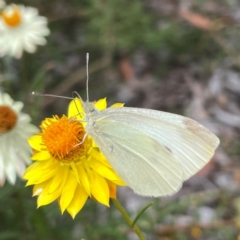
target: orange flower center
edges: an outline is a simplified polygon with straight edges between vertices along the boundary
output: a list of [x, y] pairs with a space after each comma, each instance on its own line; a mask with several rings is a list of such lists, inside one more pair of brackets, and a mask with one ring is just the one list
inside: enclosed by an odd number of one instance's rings
[[86, 153], [86, 149], [90, 141], [86, 138], [83, 143], [82, 142], [86, 133], [83, 127], [82, 123], [74, 119], [68, 119], [64, 114], [60, 119], [57, 115], [53, 118], [49, 118], [44, 121], [41, 125], [42, 133], [39, 133], [42, 137], [43, 142], [45, 146], [43, 150], [49, 151], [52, 156], [56, 159], [60, 161], [70, 163], [68, 162], [77, 161]]
[[16, 6], [14, 6], [12, 11], [8, 13], [6, 13], [6, 11], [1, 13], [2, 16], [4, 21], [7, 25], [11, 27], [15, 27], [19, 25], [20, 24], [22, 20], [20, 12], [18, 7]]
[[0, 134], [3, 133], [5, 133], [13, 129], [16, 124], [17, 120], [17, 115], [10, 107], [6, 106], [0, 106]]

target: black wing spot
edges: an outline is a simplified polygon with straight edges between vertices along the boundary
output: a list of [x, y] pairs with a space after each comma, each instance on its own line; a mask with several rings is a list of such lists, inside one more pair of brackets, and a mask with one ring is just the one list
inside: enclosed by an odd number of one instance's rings
[[171, 153], [172, 153], [171, 148], [170, 150], [167, 146], [163, 146]]
[[114, 145], [109, 145], [108, 148], [110, 152], [113, 152], [114, 147], [112, 146]]

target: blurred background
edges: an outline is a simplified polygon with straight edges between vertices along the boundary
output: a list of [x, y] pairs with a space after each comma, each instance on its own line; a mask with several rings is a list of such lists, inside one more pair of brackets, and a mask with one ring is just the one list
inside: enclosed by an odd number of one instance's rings
[[[221, 140], [221, 145], [208, 165], [196, 175], [186, 182], [180, 192], [173, 196], [165, 198], [145, 198], [135, 195], [129, 188], [118, 188], [118, 199], [125, 207], [131, 216], [135, 217], [139, 210], [152, 200], [154, 204], [146, 211], [137, 223], [148, 240], [181, 240], [196, 239], [213, 240], [240, 239], [240, 105], [240, 2], [236, 0], [134, 0], [130, 1], [124, 0], [26, 0], [6, 3], [23, 4], [37, 8], [41, 15], [48, 17], [51, 33], [47, 38], [48, 43], [32, 55], [25, 52], [21, 60], [5, 57], [0, 59], [0, 89], [10, 94], [14, 100], [19, 100], [25, 103], [24, 111], [31, 116], [35, 125], [39, 125], [44, 118], [57, 114], [61, 116], [67, 113], [68, 100], [59, 98], [41, 97], [31, 95], [32, 91], [71, 97], [74, 90], [86, 100], [86, 52], [90, 53], [89, 71], [90, 75], [89, 92], [91, 101], [106, 97], [110, 106], [114, 102], [124, 102], [126, 106], [150, 108], [185, 115], [198, 121], [215, 133]], [[113, 205], [109, 208], [89, 200], [74, 220], [67, 213], [61, 214], [56, 202], [36, 210], [36, 199], [31, 197], [32, 187], [25, 188], [24, 181], [19, 180], [14, 187], [6, 183], [0, 190], [0, 240], [10, 239], [29, 240], [49, 240], [53, 239], [64, 240], [89, 239], [87, 240], [137, 239], [136, 235], [129, 228]]]

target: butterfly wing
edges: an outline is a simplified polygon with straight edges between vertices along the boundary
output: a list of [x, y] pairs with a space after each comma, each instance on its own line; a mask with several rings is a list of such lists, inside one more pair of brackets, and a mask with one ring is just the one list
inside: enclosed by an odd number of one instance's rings
[[[156, 143], [155, 148], [159, 147], [160, 150], [157, 153], [162, 164], [170, 164], [171, 160], [175, 164], [177, 158], [183, 172], [183, 180], [186, 180], [193, 175], [209, 162], [213, 155], [215, 150], [219, 144], [219, 139], [205, 127], [193, 120], [179, 115], [153, 110], [148, 109], [130, 108], [124, 107], [122, 108], [108, 108], [98, 115], [95, 120], [100, 129], [100, 131], [104, 137], [105, 133], [114, 135], [112, 137], [107, 140], [109, 145], [113, 141], [119, 141], [114, 136], [117, 131], [118, 126], [121, 126], [123, 132], [127, 132], [131, 128], [132, 128], [142, 133], [141, 137], [154, 140]], [[163, 148], [170, 150], [173, 156], [171, 158], [162, 155]], [[108, 129], [107, 125], [110, 121], [115, 126]], [[141, 146], [135, 146], [135, 151], [142, 151]], [[105, 139], [99, 136], [102, 146]], [[131, 141], [136, 142], [138, 141], [134, 136]], [[119, 145], [123, 144], [127, 145], [122, 138], [123, 143], [115, 143]], [[113, 164], [106, 154], [107, 159], [115, 166], [115, 159]], [[134, 164], [138, 164], [141, 160], [137, 160]], [[121, 151], [124, 151], [123, 146]], [[121, 136], [124, 138], [124, 134]]]
[[123, 122], [117, 122], [107, 117], [96, 122], [99, 130], [97, 134], [95, 134], [94, 139], [101, 151], [125, 183], [137, 193], [141, 195], [150, 196], [159, 196], [170, 195], [178, 191], [182, 184], [183, 180], [181, 167], [178, 161], [168, 149], [163, 146], [158, 142], [137, 129]]

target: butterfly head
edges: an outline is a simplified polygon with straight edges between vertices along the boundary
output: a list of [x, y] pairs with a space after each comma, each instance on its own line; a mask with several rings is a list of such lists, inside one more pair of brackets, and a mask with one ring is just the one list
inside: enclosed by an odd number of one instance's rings
[[82, 104], [84, 111], [86, 114], [87, 115], [93, 115], [98, 112], [99, 112], [96, 108], [92, 102], [82, 102]]

